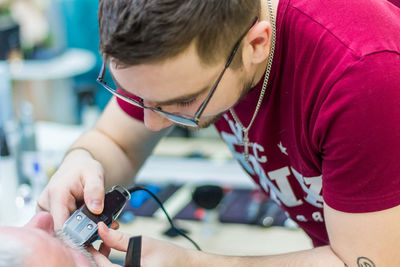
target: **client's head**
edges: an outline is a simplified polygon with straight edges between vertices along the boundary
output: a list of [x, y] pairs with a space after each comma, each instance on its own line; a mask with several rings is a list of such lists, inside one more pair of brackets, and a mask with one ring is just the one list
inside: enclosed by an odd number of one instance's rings
[[18, 227], [0, 226], [0, 267], [25, 267], [38, 266], [42, 267], [59, 266], [71, 267], [80, 266], [96, 266], [90, 254], [82, 247], [76, 245], [60, 232], [54, 230], [54, 223], [51, 214], [44, 212], [40, 212], [33, 217], [30, 222], [23, 227]]

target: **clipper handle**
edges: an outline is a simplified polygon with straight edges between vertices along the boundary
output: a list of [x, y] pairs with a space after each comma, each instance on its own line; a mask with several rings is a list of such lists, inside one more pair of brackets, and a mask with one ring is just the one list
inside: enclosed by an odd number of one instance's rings
[[129, 199], [130, 199], [130, 193], [125, 189], [119, 186], [116, 186], [105, 195], [103, 212], [101, 214], [97, 215], [90, 212], [86, 205], [81, 206], [78, 210], [74, 212], [70, 218], [64, 223], [62, 231], [67, 234], [79, 245], [83, 245], [88, 246], [99, 238], [97, 232], [98, 229], [97, 224], [101, 221], [105, 223], [109, 227], [117, 218]]

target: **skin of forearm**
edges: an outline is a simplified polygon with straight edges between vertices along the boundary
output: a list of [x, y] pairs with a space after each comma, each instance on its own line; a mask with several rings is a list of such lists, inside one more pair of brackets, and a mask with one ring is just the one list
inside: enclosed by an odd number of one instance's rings
[[329, 246], [321, 247], [302, 251], [283, 254], [266, 256], [225, 256], [205, 253], [203, 252], [193, 251], [191, 258], [191, 266], [202, 267], [221, 267], [225, 266], [234, 267], [256, 267], [254, 266], [279, 267], [287, 266], [294, 267], [344, 267], [345, 265], [343, 261], [335, 254]]
[[144, 161], [145, 160], [138, 156], [136, 160], [132, 161], [127, 155], [125, 151], [119, 146], [108, 136], [95, 128], [83, 134], [71, 147], [70, 151], [81, 148], [87, 150], [95, 159], [101, 163], [104, 170], [105, 178], [105, 187], [109, 188], [114, 185], [118, 184], [123, 185], [127, 185], [131, 184], [136, 173]]

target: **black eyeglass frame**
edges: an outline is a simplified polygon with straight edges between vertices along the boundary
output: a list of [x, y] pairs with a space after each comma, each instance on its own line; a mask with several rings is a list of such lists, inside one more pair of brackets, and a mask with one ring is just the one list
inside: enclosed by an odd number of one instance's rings
[[165, 111], [158, 107], [149, 107], [144, 105], [143, 102], [129, 97], [122, 94], [115, 89], [108, 86], [104, 79], [106, 71], [107, 63], [104, 61], [96, 81], [116, 97], [121, 99], [133, 105], [146, 109], [153, 111], [164, 116], [173, 122], [180, 125], [192, 127], [197, 127], [199, 124], [200, 118], [211, 98], [216, 90], [217, 87], [225, 72], [229, 67], [232, 62], [234, 57], [238, 50], [240, 46], [241, 42], [251, 28], [257, 23], [258, 17], [256, 16], [253, 21], [250, 27], [241, 35], [239, 39], [235, 44], [222, 72], [219, 75], [208, 95], [198, 109], [193, 117], [189, 117], [182, 115], [178, 115]]

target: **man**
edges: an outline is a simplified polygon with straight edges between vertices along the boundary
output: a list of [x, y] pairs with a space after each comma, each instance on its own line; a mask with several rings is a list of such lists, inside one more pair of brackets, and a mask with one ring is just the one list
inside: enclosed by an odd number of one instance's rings
[[72, 267], [79, 266], [86, 266], [90, 267], [97, 266], [91, 254], [84, 249], [75, 245], [67, 239], [65, 235], [59, 233], [54, 231], [54, 224], [52, 216], [48, 213], [44, 212], [39, 212], [23, 227], [12, 227], [0, 226], [0, 267], [22, 267], [39, 266], [43, 267], [58, 266]]
[[[102, 0], [99, 13], [101, 48], [105, 64], [99, 76], [99, 82], [117, 97], [112, 99], [95, 127], [75, 143], [38, 201], [38, 208], [52, 212], [58, 228], [76, 208], [76, 202], [83, 199], [93, 212], [102, 212], [105, 185], [127, 184], [150, 153], [156, 143], [174, 123], [190, 127], [206, 127], [213, 122], [235, 157], [256, 183], [298, 223], [312, 239], [316, 249], [272, 257], [227, 257], [180, 249], [170, 249], [166, 244], [150, 245], [144, 241], [143, 259], [172, 266], [400, 266], [397, 244], [400, 237], [396, 222], [400, 220], [400, 167], [397, 157], [400, 146], [400, 12], [392, 3], [380, 0], [350, 1], [346, 0], [254, 0], [188, 1]], [[109, 247], [125, 250], [128, 243], [118, 244], [112, 237], [121, 233], [103, 230], [99, 234]], [[106, 70], [110, 71], [119, 89], [105, 83]], [[161, 261], [166, 252], [171, 251], [169, 259]]]

